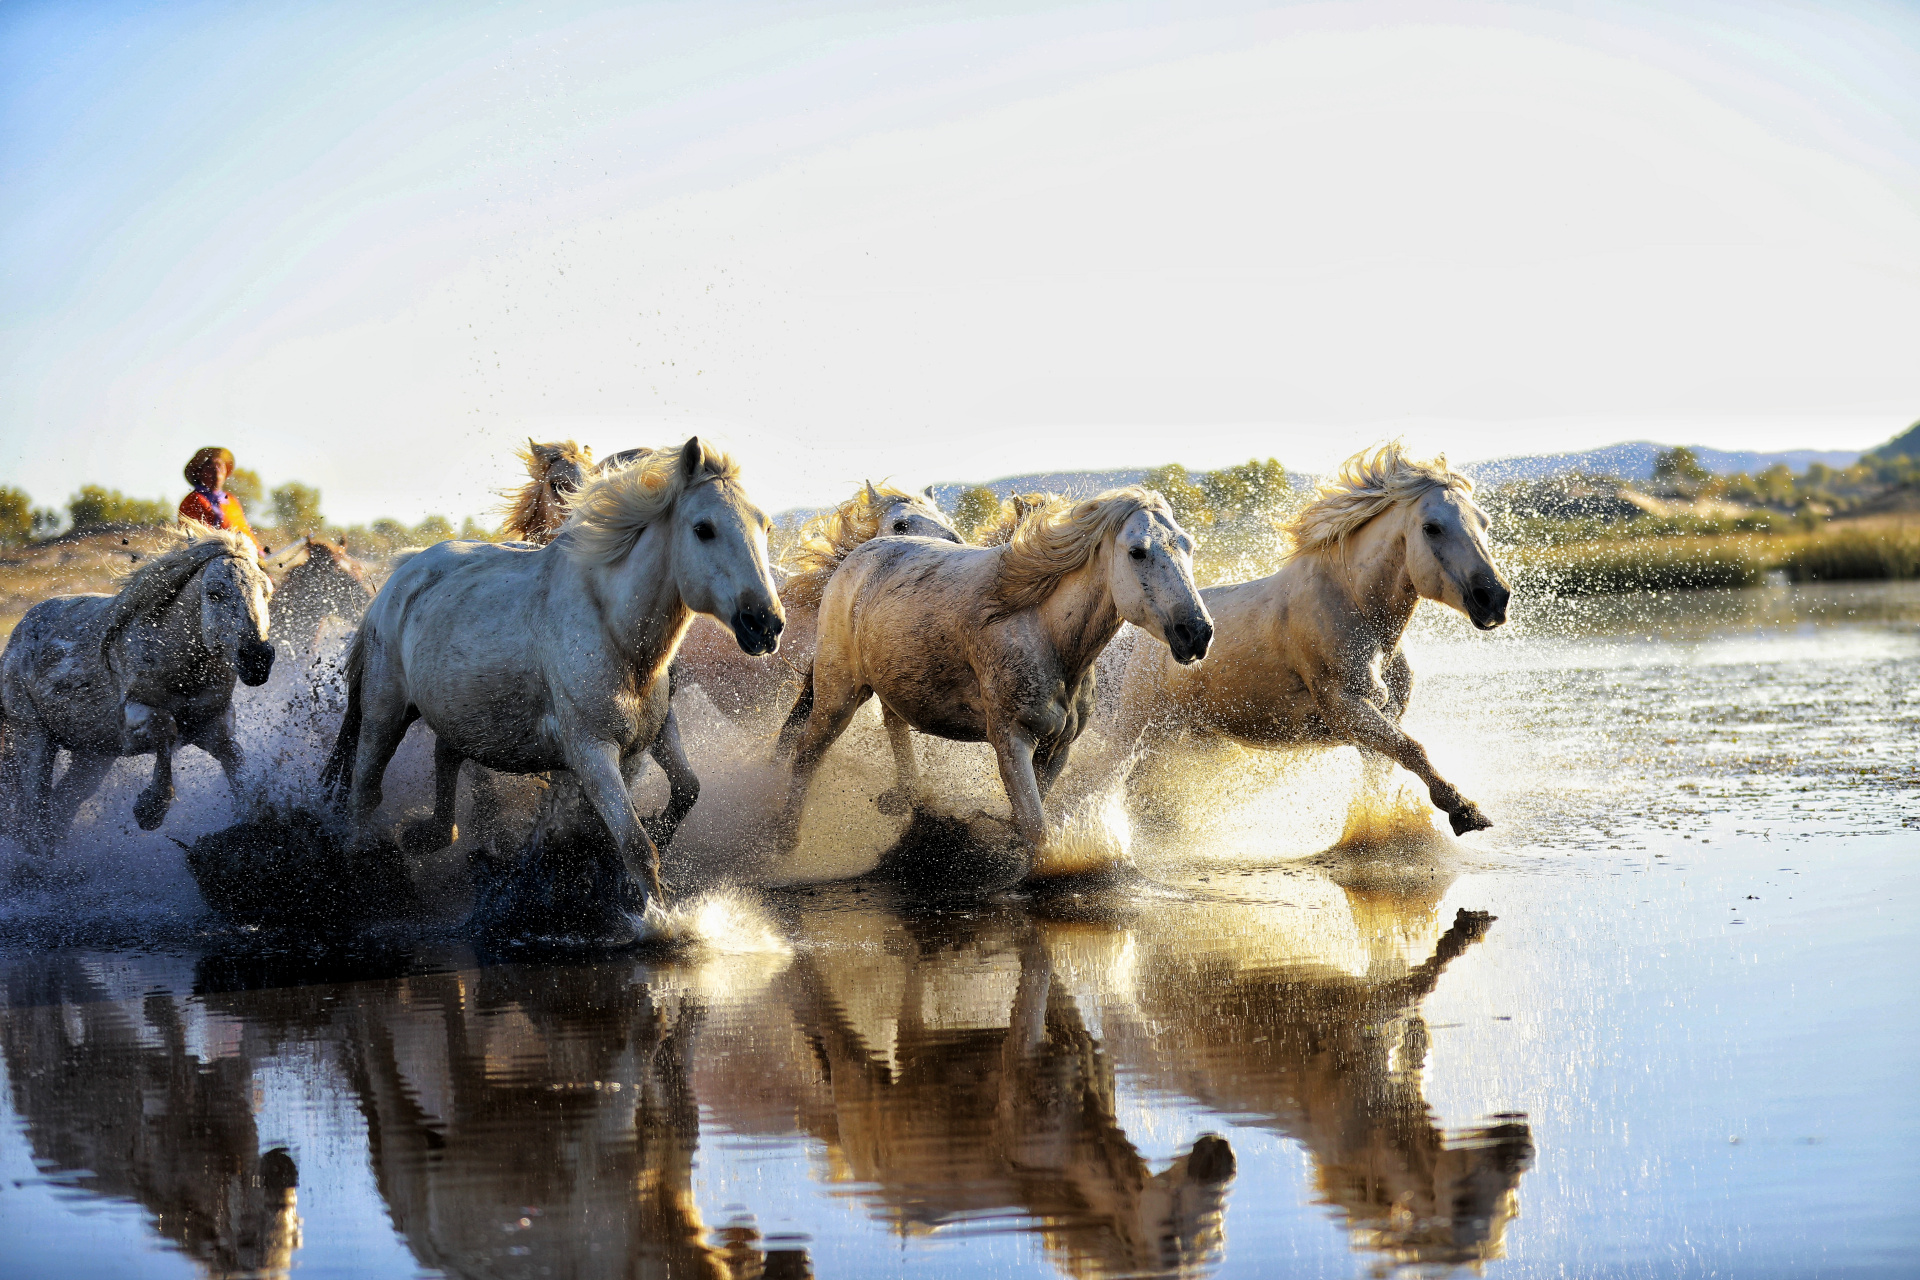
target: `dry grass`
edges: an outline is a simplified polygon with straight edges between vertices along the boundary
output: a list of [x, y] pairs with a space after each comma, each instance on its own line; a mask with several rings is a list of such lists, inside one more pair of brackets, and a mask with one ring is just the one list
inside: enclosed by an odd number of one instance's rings
[[107, 531], [0, 550], [0, 639], [9, 634], [26, 611], [38, 602], [55, 595], [115, 591], [115, 577], [136, 560], [171, 544], [171, 533], [163, 528], [122, 531]]

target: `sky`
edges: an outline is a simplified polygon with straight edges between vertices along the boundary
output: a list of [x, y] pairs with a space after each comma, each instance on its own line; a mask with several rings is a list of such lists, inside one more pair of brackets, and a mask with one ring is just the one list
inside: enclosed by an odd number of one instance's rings
[[14, 2], [0, 8], [0, 479], [53, 506], [86, 482], [173, 498], [194, 447], [223, 443], [268, 481], [318, 484], [331, 519], [483, 514], [516, 479], [515, 444], [570, 436], [603, 451], [705, 435], [737, 454], [751, 494], [769, 511], [836, 500], [866, 476], [917, 485], [1049, 470], [1279, 459], [1310, 472], [1390, 436], [1461, 461], [1645, 439], [1733, 448], [1870, 448], [1920, 417], [1920, 6], [1853, 2], [1110, 4], [91, 3]]

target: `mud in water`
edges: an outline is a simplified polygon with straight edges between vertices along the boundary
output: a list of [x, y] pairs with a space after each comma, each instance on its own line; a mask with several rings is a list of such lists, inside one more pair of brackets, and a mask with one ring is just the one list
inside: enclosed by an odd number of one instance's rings
[[[862, 717], [824, 766], [791, 854], [765, 842], [779, 782], [759, 736], [692, 695], [680, 712], [704, 793], [665, 862], [673, 900], [649, 924], [663, 944], [591, 959], [526, 956], [461, 928], [473, 864], [527, 838], [539, 795], [520, 779], [462, 788], [460, 845], [325, 879], [310, 867], [324, 836], [299, 824], [340, 708], [324, 662], [303, 676], [289, 664], [239, 715], [258, 770], [257, 805], [237, 814], [211, 764], [185, 752], [167, 831], [138, 833], [127, 810], [141, 770], [125, 765], [87, 810], [58, 874], [0, 855], [0, 1275], [615, 1276], [1905, 1275], [1920, 1248], [1920, 998], [1905, 969], [1916, 940], [1920, 589], [1883, 585], [1519, 607], [1510, 633], [1483, 638], [1448, 616], [1422, 614], [1408, 648], [1418, 677], [1408, 727], [1497, 826], [1456, 840], [1404, 774], [1372, 774], [1349, 752], [1260, 755], [1213, 745], [1131, 765], [1134, 802], [1078, 763], [1059, 784], [1055, 839], [1026, 866], [984, 747], [919, 742], [929, 805], [909, 816], [883, 812], [891, 760], [877, 718]], [[208, 909], [177, 840], [195, 848], [231, 918], [278, 910], [280, 927], [379, 906], [358, 929], [250, 927]], [[387, 781], [393, 827], [429, 802], [427, 744], [416, 730]], [[253, 824], [260, 880], [216, 886], [206, 869], [232, 866], [235, 824]], [[643, 812], [665, 802], [654, 774], [638, 788]]]

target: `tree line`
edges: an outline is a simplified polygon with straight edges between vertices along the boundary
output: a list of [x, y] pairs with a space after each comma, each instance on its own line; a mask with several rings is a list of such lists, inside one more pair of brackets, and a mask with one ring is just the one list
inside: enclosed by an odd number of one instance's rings
[[[271, 547], [310, 534], [344, 542], [355, 551], [382, 555], [404, 546], [424, 545], [456, 537], [493, 540], [499, 533], [469, 515], [457, 527], [444, 516], [431, 515], [414, 525], [386, 517], [363, 524], [344, 525], [328, 522], [323, 514], [320, 489], [294, 480], [268, 490], [256, 472], [237, 468], [228, 479], [228, 490], [240, 499], [259, 539]], [[176, 503], [130, 496], [118, 490], [89, 483], [70, 496], [65, 510], [35, 506], [24, 489], [0, 485], [0, 545], [16, 546], [57, 537], [117, 529], [159, 527], [173, 524], [177, 517]]]

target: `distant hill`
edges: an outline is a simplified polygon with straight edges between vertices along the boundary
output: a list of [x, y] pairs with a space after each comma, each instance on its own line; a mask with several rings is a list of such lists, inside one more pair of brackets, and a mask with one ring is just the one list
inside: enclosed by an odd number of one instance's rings
[[1920, 460], [1920, 422], [1915, 422], [1912, 426], [1885, 444], [1869, 451], [1870, 456], [1891, 459], [1903, 456]]
[[[1646, 481], [1652, 477], [1655, 458], [1673, 446], [1644, 441], [1618, 444], [1576, 453], [1518, 456], [1464, 464], [1460, 469], [1481, 484], [1494, 485], [1516, 480], [1536, 480], [1569, 473], [1610, 476], [1625, 480]], [[1779, 452], [1729, 451], [1690, 445], [1700, 464], [1715, 475], [1754, 474], [1781, 462], [1797, 475], [1816, 461], [1838, 469], [1853, 465], [1862, 455], [1857, 451], [1792, 450]]]
[[[1508, 457], [1462, 464], [1459, 469], [1487, 487], [1517, 480], [1535, 480], [1573, 473], [1647, 482], [1652, 477], [1655, 458], [1674, 446], [1643, 441], [1617, 444], [1582, 452]], [[1781, 462], [1798, 475], [1816, 461], [1838, 469], [1850, 466], [1864, 456], [1857, 450], [1730, 451], [1690, 445], [1701, 465], [1714, 474], [1754, 474]], [[1024, 474], [985, 481], [982, 485], [1002, 497], [1024, 492], [1052, 492], [1083, 498], [1111, 488], [1140, 482], [1148, 472], [1147, 467], [1098, 471], [1076, 471]], [[1872, 454], [1889, 457], [1906, 454], [1920, 459], [1920, 422]], [[932, 486], [940, 507], [951, 512], [960, 494], [973, 483], [945, 483]], [[794, 528], [826, 508], [796, 508], [775, 517], [782, 527]], [[1289, 472], [1289, 481], [1297, 488], [1311, 488], [1318, 476]]]

